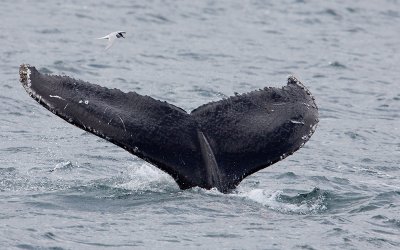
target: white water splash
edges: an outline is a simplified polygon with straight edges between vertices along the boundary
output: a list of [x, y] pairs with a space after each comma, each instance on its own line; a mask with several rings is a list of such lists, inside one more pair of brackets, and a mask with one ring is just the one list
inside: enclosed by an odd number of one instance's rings
[[175, 182], [172, 177], [158, 169], [146, 163], [136, 163], [131, 167], [129, 169], [128, 174], [129, 176], [127, 182], [115, 185], [116, 187], [136, 191], [147, 191], [164, 192], [168, 190], [175, 189], [179, 190], [179, 188]]
[[324, 199], [322, 196], [317, 198], [314, 202], [306, 202], [306, 201], [298, 203], [290, 203], [283, 201], [280, 199], [283, 192], [282, 190], [269, 191], [261, 189], [255, 189], [248, 191], [238, 191], [240, 192], [236, 195], [254, 201], [263, 205], [273, 210], [283, 213], [306, 214], [310, 214], [327, 209], [324, 203]]
[[[52, 170], [51, 168], [50, 172], [61, 170], [69, 170], [75, 167], [70, 161], [64, 161], [66, 162], [61, 162], [56, 164], [56, 165]], [[78, 165], [77, 167], [79, 167]]]

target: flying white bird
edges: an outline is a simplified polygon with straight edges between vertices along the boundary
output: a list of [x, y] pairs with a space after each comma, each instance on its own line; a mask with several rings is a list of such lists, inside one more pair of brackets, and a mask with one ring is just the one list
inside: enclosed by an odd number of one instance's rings
[[98, 39], [108, 39], [108, 43], [105, 49], [106, 50], [108, 50], [114, 43], [117, 38], [126, 38], [122, 35], [126, 33], [125, 31], [115, 31], [117, 32], [113, 32], [103, 37], [97, 38]]

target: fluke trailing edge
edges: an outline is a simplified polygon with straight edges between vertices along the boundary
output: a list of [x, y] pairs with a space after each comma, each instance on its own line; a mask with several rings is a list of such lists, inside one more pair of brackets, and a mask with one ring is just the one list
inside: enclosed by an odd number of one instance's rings
[[189, 114], [179, 107], [133, 92], [125, 93], [117, 89], [110, 89], [65, 76], [48, 75], [39, 73], [35, 68], [28, 65], [21, 65], [19, 71], [21, 83], [30, 96], [46, 108], [64, 120], [111, 142], [161, 169], [173, 177], [182, 190], [196, 186], [208, 189], [215, 187], [222, 192], [227, 192], [237, 186], [245, 177], [290, 155], [304, 145], [313, 133], [318, 122], [318, 109], [310, 92], [294, 77], [289, 77], [287, 85], [281, 88], [267, 88], [213, 102], [200, 106]]

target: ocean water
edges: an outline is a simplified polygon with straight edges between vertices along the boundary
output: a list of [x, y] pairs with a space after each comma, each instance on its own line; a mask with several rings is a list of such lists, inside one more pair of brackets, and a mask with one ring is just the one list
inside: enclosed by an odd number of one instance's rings
[[[278, 1], [211, 1], [49, 1], [3, 0], [0, 9], [0, 249], [9, 249], [253, 249], [400, 249], [400, 19], [400, 0], [347, 1], [288, 0]], [[68, 124], [43, 108], [28, 96], [19, 82], [18, 68], [21, 63], [29, 63], [45, 73], [62, 74], [112, 88], [133, 91], [167, 101], [188, 111], [210, 101], [268, 86], [284, 86], [288, 75], [294, 74], [311, 90], [320, 109], [320, 123], [315, 133], [305, 147], [286, 159], [245, 179], [236, 190], [228, 194], [197, 188], [181, 191], [171, 177], [118, 147]], [[126, 30], [126, 39], [120, 39], [109, 51], [104, 51], [105, 41], [93, 39], [117, 30]]]

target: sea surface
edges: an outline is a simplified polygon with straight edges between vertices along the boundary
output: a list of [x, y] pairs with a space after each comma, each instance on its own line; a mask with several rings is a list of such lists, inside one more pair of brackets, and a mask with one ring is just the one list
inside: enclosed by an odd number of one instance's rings
[[[278, 1], [246, 0], [164, 1], [160, 0], [142, 1], [44, 1], [2, 0], [0, 7], [0, 249], [341, 249], [400, 249], [400, 0], [345, 1], [289, 0]], [[289, 75], [295, 75], [311, 90], [319, 107], [320, 119], [318, 128], [307, 144], [293, 155], [247, 178], [230, 194], [198, 188], [181, 191], [170, 176], [118, 147], [67, 123], [42, 107], [28, 96], [19, 82], [18, 68], [21, 63], [31, 64], [44, 73], [67, 75], [111, 88], [133, 91], [169, 102], [190, 111], [202, 104], [268, 86], [278, 87], [285, 85]], [[106, 41], [94, 39], [118, 30], [126, 31], [126, 38], [118, 40], [110, 50], [104, 51]]]

